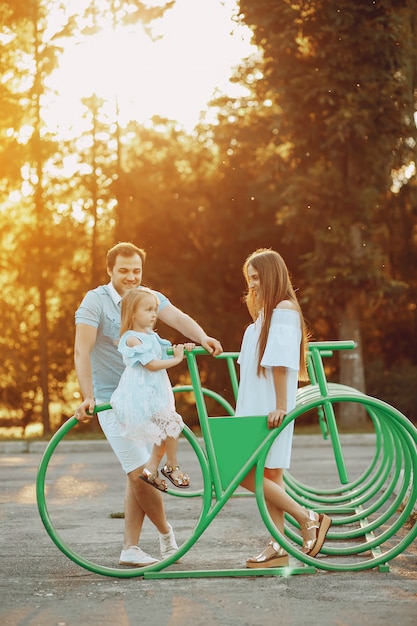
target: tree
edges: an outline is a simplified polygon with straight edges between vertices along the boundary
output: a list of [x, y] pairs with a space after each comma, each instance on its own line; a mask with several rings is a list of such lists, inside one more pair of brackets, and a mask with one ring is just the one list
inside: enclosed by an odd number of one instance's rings
[[[65, 407], [68, 384], [72, 374], [73, 311], [82, 294], [98, 276], [98, 264], [90, 262], [91, 232], [102, 234], [93, 241], [93, 261], [97, 256], [98, 245], [103, 251], [113, 239], [113, 221], [108, 217], [116, 200], [110, 192], [111, 184], [116, 177], [114, 167], [117, 151], [114, 140], [117, 114], [113, 120], [103, 119], [100, 98], [90, 99], [92, 138], [89, 154], [81, 154], [81, 171], [69, 173], [64, 165], [66, 156], [80, 152], [75, 140], [67, 143], [47, 129], [44, 119], [44, 108], [52, 94], [46, 81], [56, 65], [64, 38], [72, 35], [88, 22], [89, 17], [71, 15], [68, 3], [58, 0], [16, 0], [3, 3], [0, 27], [1, 65], [0, 99], [2, 104], [0, 162], [0, 218], [1, 232], [0, 265], [4, 271], [1, 278], [1, 343], [4, 354], [0, 399], [2, 410], [15, 411], [16, 415], [41, 414], [45, 435], [51, 431], [50, 405], [56, 400]], [[124, 23], [140, 18], [147, 24], [171, 5], [150, 9], [138, 1], [119, 2], [115, 0], [107, 3], [92, 3], [98, 15], [93, 30], [111, 23]], [[77, 186], [85, 162], [91, 167], [89, 178], [84, 173], [85, 195], [82, 185]], [[89, 266], [94, 270], [93, 279], [86, 271]], [[88, 213], [95, 218], [92, 231]], [[79, 203], [84, 196], [85, 205]]]
[[[394, 296], [406, 289], [404, 278], [393, 275], [388, 254], [390, 233], [385, 215], [392, 182], [392, 172], [415, 159], [416, 129], [414, 121], [416, 77], [416, 22], [417, 6], [415, 1], [372, 3], [366, 1], [333, 3], [322, 0], [294, 3], [286, 1], [263, 0], [255, 3], [241, 0], [240, 5], [245, 22], [253, 28], [255, 41], [263, 52], [262, 79], [256, 87], [266, 93], [278, 113], [275, 119], [276, 136], [269, 139], [272, 149], [268, 168], [270, 189], [279, 207], [276, 218], [285, 224], [286, 239], [296, 245], [298, 237], [310, 236], [310, 248], [303, 254], [301, 266], [307, 285], [304, 291], [308, 300], [310, 317], [316, 323], [322, 318], [338, 331], [340, 339], [356, 339], [358, 346], [353, 359], [350, 353], [342, 354], [340, 378], [345, 383], [364, 390], [363, 345], [363, 318], [378, 314]], [[346, 404], [341, 415], [343, 424], [355, 425], [364, 417], [358, 406]]]
[[[42, 417], [45, 433], [50, 433], [49, 412], [48, 354], [47, 299], [47, 268], [48, 260], [46, 256], [48, 223], [45, 196], [44, 174], [45, 164], [51, 153], [51, 147], [45, 132], [42, 116], [42, 98], [45, 90], [44, 81], [54, 67], [59, 49], [53, 42], [53, 34], [47, 32], [47, 16], [51, 3], [33, 0], [25, 3], [5, 3], [7, 10], [7, 20], [3, 26], [4, 30], [9, 32], [8, 42], [9, 60], [14, 63], [13, 69], [9, 66], [8, 79], [14, 100], [21, 107], [22, 113], [19, 119], [10, 119], [6, 133], [21, 144], [16, 156], [22, 157], [16, 164], [24, 175], [25, 189], [23, 193], [15, 172], [16, 193], [21, 195], [21, 204], [30, 209], [32, 215], [27, 221], [26, 237], [30, 240], [32, 265], [31, 272], [37, 291], [29, 290], [37, 303], [38, 339], [38, 352], [39, 358], [37, 372], [40, 393], [38, 399], [42, 405]], [[18, 124], [26, 126], [27, 140], [20, 139]], [[26, 201], [31, 197], [31, 205]]]

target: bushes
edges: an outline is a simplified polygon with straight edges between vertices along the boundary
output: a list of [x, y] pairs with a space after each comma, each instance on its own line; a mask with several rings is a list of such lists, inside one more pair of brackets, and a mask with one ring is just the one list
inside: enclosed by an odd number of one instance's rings
[[417, 423], [417, 366], [406, 359], [402, 359], [396, 362], [391, 362], [388, 367], [381, 359], [376, 359], [367, 363], [365, 370], [366, 382], [366, 392], [367, 394], [380, 399], [395, 407], [405, 415], [415, 424]]

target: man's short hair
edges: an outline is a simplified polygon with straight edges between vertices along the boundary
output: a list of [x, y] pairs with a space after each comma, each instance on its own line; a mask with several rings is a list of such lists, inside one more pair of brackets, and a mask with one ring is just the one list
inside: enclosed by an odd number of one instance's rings
[[131, 257], [135, 255], [139, 255], [144, 264], [146, 257], [146, 252], [142, 249], [129, 242], [119, 242], [110, 249], [108, 250], [106, 260], [108, 269], [112, 270], [115, 264], [117, 256]]

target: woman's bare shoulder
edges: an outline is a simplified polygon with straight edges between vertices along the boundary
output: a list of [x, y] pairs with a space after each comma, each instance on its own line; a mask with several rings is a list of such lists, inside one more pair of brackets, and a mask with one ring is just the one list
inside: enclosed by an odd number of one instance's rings
[[279, 303], [278, 303], [276, 308], [280, 309], [284, 309], [297, 310], [296, 307], [292, 301], [288, 300], [284, 300]]

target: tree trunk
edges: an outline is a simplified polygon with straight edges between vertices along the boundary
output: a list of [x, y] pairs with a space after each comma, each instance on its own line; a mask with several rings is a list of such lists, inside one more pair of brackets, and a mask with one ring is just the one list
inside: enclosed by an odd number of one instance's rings
[[[359, 311], [362, 309], [358, 300], [350, 300], [346, 305], [344, 309], [340, 311], [340, 321], [339, 340], [354, 340], [357, 347], [353, 350], [342, 350], [340, 353], [340, 382], [365, 393], [365, 382]], [[359, 403], [350, 402], [340, 404], [339, 418], [340, 424], [344, 430], [354, 430], [365, 425], [367, 418], [366, 412]]]
[[35, 207], [37, 239], [37, 247], [36, 254], [38, 269], [37, 285], [39, 296], [39, 343], [40, 365], [40, 383], [42, 394], [42, 412], [43, 434], [48, 436], [51, 432], [49, 408], [49, 390], [48, 335], [47, 300], [45, 274], [46, 270], [46, 263], [44, 250], [45, 222], [45, 213], [43, 183], [43, 170], [44, 160], [42, 148], [41, 129], [42, 125], [40, 100], [43, 89], [40, 66], [40, 46], [38, 26], [38, 7], [35, 3], [34, 28], [34, 52], [36, 72], [34, 80], [33, 92], [34, 114], [34, 131], [32, 141], [34, 159], [37, 178], [34, 201]]
[[[48, 348], [47, 344], [48, 340], [47, 312], [46, 295], [46, 290], [43, 277], [39, 276], [39, 286], [38, 284], [40, 303], [40, 328], [39, 339], [40, 361], [40, 374], [42, 394], [42, 412], [43, 434], [48, 436], [51, 432], [49, 405], [49, 393], [48, 374], [49, 370], [48, 357]], [[38, 255], [40, 267], [39, 266], [40, 275], [43, 271], [43, 262], [42, 253]]]

